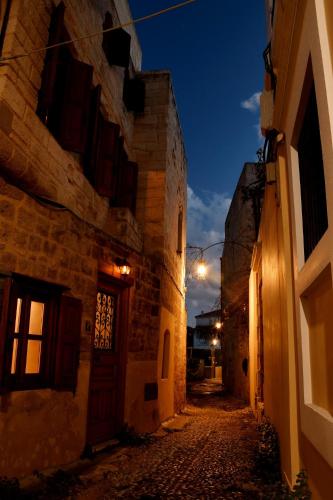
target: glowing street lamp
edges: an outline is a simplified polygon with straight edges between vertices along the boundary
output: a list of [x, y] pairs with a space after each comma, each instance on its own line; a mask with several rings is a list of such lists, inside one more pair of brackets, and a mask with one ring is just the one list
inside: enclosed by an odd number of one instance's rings
[[207, 271], [207, 266], [206, 262], [202, 259], [200, 259], [197, 265], [197, 279], [201, 280], [205, 280], [206, 279]]
[[219, 330], [222, 328], [222, 323], [219, 321], [217, 321], [214, 326], [215, 326], [216, 329]]

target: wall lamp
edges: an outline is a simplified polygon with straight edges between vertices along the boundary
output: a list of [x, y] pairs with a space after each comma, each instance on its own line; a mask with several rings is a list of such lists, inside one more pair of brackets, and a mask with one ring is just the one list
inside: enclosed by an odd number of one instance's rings
[[116, 258], [115, 261], [115, 263], [118, 268], [119, 273], [123, 276], [127, 276], [129, 275], [131, 271], [131, 267], [127, 260], [123, 258]]

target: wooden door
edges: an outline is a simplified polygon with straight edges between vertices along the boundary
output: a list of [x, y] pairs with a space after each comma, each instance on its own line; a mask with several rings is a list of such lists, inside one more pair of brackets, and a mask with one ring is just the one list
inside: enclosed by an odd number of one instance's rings
[[123, 423], [124, 392], [126, 353], [127, 321], [128, 288], [125, 288], [122, 282], [118, 283], [104, 279], [100, 279], [97, 291], [96, 306], [96, 316], [93, 334], [92, 358], [90, 384], [87, 437], [87, 445], [94, 445], [109, 440], [119, 432]]

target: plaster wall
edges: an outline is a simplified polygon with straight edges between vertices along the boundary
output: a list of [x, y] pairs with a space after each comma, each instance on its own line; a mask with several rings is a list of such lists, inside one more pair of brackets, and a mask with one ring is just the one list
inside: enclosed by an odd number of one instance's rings
[[[314, 498], [327, 499], [331, 497], [333, 479], [331, 394], [332, 390], [325, 371], [331, 363], [327, 325], [331, 323], [332, 296], [331, 292], [332, 244], [332, 142], [333, 96], [331, 3], [320, 0], [308, 0], [304, 2], [292, 1], [284, 5], [277, 3], [272, 42], [272, 59], [275, 70], [278, 75], [275, 101], [273, 126], [285, 134], [285, 144], [279, 147], [277, 170], [279, 176], [277, 185], [279, 206], [273, 207], [273, 197], [268, 188], [266, 192], [260, 235], [263, 252], [263, 280], [266, 259], [266, 294], [264, 291], [265, 353], [265, 409], [278, 428], [282, 446], [283, 469], [290, 482], [294, 481], [299, 468], [304, 467], [307, 471]], [[303, 227], [297, 145], [297, 130], [299, 130], [304, 103], [302, 93], [310, 58], [312, 67], [318, 110], [325, 179], [328, 217], [328, 228], [308, 259], [304, 260]], [[274, 351], [280, 362], [282, 374], [276, 374], [273, 356]], [[288, 395], [280, 393], [277, 377], [282, 377], [281, 384], [288, 387]], [[279, 308], [281, 318], [276, 322]], [[280, 400], [281, 409], [277, 407]], [[288, 422], [285, 418], [289, 412]]]

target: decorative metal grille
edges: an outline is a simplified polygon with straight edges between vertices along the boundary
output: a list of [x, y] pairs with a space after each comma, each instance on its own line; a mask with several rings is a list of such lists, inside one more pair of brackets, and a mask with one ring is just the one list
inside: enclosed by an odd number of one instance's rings
[[94, 347], [97, 349], [110, 350], [114, 350], [114, 327], [115, 319], [116, 297], [110, 294], [103, 292], [98, 292], [97, 295], [96, 318], [95, 327]]

